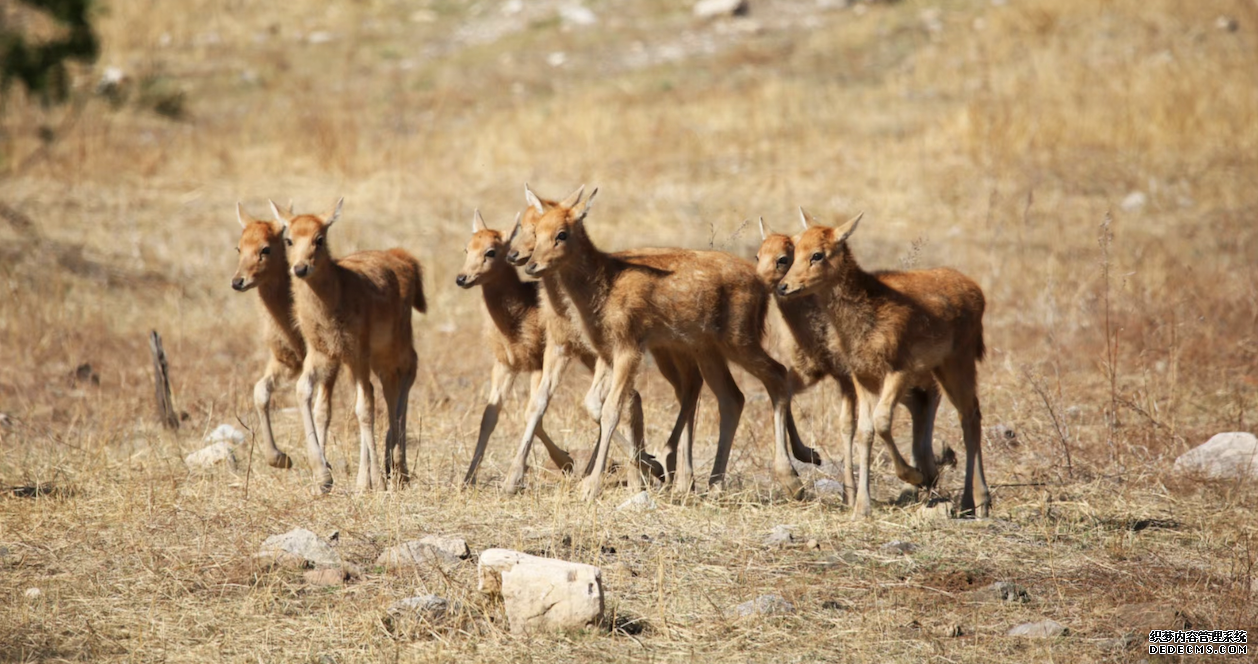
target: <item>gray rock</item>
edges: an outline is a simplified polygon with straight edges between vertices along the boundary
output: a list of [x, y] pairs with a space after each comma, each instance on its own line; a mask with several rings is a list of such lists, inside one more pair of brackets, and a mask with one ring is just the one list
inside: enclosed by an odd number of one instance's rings
[[259, 558], [270, 559], [280, 564], [298, 566], [312, 565], [317, 566], [341, 566], [341, 558], [328, 542], [307, 529], [297, 528], [286, 533], [269, 537], [264, 541], [258, 554]]
[[930, 521], [940, 521], [942, 522], [950, 520], [952, 516], [952, 506], [950, 501], [945, 499], [936, 499], [924, 504], [919, 508], [918, 513], [923, 520]]
[[844, 493], [844, 486], [842, 482], [829, 478], [819, 478], [814, 484], [814, 491], [818, 496], [831, 495], [843, 497]]
[[344, 570], [338, 567], [320, 567], [315, 569], [306, 571], [303, 576], [306, 581], [312, 585], [327, 586], [342, 586], [347, 581], [348, 576]]
[[234, 445], [242, 444], [246, 439], [245, 434], [229, 424], [221, 424], [206, 436], [205, 441], [210, 443], [221, 442], [225, 442]]
[[919, 548], [914, 544], [910, 542], [894, 540], [882, 546], [881, 550], [886, 553], [897, 553], [907, 555], [914, 553]]
[[707, 19], [730, 16], [744, 16], [748, 14], [750, 8], [748, 0], [701, 0], [693, 6], [693, 13], [695, 17]]
[[1176, 458], [1173, 469], [1178, 472], [1197, 473], [1216, 478], [1258, 477], [1258, 438], [1247, 432], [1232, 432], [1217, 434], [1201, 445]]
[[1069, 630], [1063, 625], [1050, 619], [1046, 619], [1041, 621], [1021, 624], [1012, 628], [1008, 633], [1009, 636], [1015, 636], [1033, 638], [1052, 638], [1067, 635]]
[[629, 510], [636, 511], [648, 511], [656, 509], [656, 505], [650, 494], [647, 490], [643, 490], [622, 503], [617, 507], [617, 511], [625, 511]]
[[732, 608], [732, 612], [740, 617], [745, 617], [771, 615], [783, 615], [795, 613], [795, 606], [780, 595], [768, 594], [757, 597], [753, 600], [740, 604]]
[[465, 539], [451, 536], [427, 535], [419, 539], [420, 543], [425, 544], [454, 558], [461, 559], [468, 559], [471, 554]]
[[219, 441], [187, 455], [184, 460], [186, 465], [192, 470], [207, 470], [221, 465], [234, 470], [237, 464], [232, 445], [226, 442]]
[[[391, 568], [420, 567], [428, 567], [435, 564], [447, 567], [459, 563], [461, 559], [458, 555], [436, 545], [424, 538], [419, 540], [413, 540], [388, 548], [377, 557], [375, 564]], [[466, 544], [463, 549], [466, 556]]]
[[434, 594], [427, 594], [418, 596], [409, 597], [398, 601], [391, 605], [388, 611], [390, 615], [397, 617], [409, 617], [432, 623], [439, 623], [452, 613], [456, 613], [462, 609], [460, 604]]
[[580, 26], [586, 26], [595, 24], [598, 19], [594, 12], [585, 6], [578, 4], [563, 5], [559, 9], [559, 14], [562, 21], [566, 24]]
[[764, 542], [766, 546], [774, 547], [787, 546], [794, 542], [794, 538], [790, 526], [784, 525], [776, 525], [767, 537]]

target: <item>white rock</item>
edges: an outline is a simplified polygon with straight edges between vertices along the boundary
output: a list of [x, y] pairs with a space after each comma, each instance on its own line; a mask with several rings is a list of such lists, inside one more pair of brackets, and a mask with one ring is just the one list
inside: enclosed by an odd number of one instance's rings
[[42, 590], [36, 587], [32, 587], [24, 590], [24, 596], [28, 599], [35, 600], [33, 599], [38, 599], [43, 596]]
[[269, 537], [263, 543], [259, 552], [259, 557], [272, 558], [281, 563], [307, 562], [316, 565], [337, 566], [341, 565], [340, 556], [327, 541], [305, 528], [296, 528], [286, 533]]
[[888, 553], [897, 553], [907, 555], [914, 553], [918, 547], [914, 543], [898, 540], [894, 540], [889, 542], [881, 547], [882, 551]]
[[749, 12], [749, 5], [748, 0], [701, 0], [693, 6], [693, 13], [695, 17], [707, 19], [725, 16], [743, 16]]
[[1247, 432], [1232, 432], [1217, 434], [1201, 445], [1176, 458], [1173, 469], [1178, 472], [1199, 473], [1214, 478], [1258, 477], [1258, 438]]
[[228, 424], [221, 424], [205, 437], [205, 442], [225, 442], [235, 445], [243, 443], [246, 439], [245, 433]]
[[556, 51], [547, 55], [546, 60], [547, 64], [553, 67], [559, 67], [566, 63], [567, 57], [565, 53], [561, 51]]
[[617, 511], [633, 510], [638, 511], [648, 511], [656, 509], [656, 505], [649, 492], [645, 490], [643, 490], [625, 501], [617, 507]]
[[597, 623], [603, 617], [604, 601], [600, 569], [594, 566], [534, 556], [516, 551], [501, 549], [490, 549], [481, 553], [478, 568], [479, 584], [482, 592], [500, 593], [503, 598], [509, 625], [513, 633], [577, 629]]
[[794, 540], [790, 525], [776, 525], [765, 540], [765, 545], [772, 547], [790, 545]]
[[390, 548], [381, 553], [376, 560], [376, 564], [388, 567], [405, 567], [428, 566], [434, 563], [456, 564], [461, 559], [470, 555], [465, 542], [457, 538], [444, 538], [430, 535], [418, 540], [409, 541]]
[[466, 559], [470, 557], [471, 553], [466, 541], [462, 538], [450, 536], [431, 535], [427, 535], [419, 539], [420, 543], [426, 544], [448, 555], [458, 559]]
[[596, 23], [598, 19], [594, 12], [585, 6], [576, 4], [560, 6], [559, 13], [562, 21], [567, 24], [581, 26], [588, 26]]
[[234, 470], [237, 465], [232, 445], [226, 442], [219, 441], [189, 454], [184, 459], [187, 466], [192, 469], [208, 469], [220, 464], [225, 465]]
[[952, 506], [950, 501], [946, 500], [936, 500], [922, 505], [919, 509], [918, 513], [921, 518], [927, 521], [947, 521], [951, 519], [952, 515]]
[[1126, 212], [1135, 212], [1145, 207], [1148, 202], [1148, 198], [1146, 194], [1140, 191], [1134, 191], [1127, 195], [1120, 204], [1120, 208]]
[[307, 38], [308, 43], [316, 45], [319, 44], [324, 44], [333, 40], [333, 36], [332, 33], [325, 31], [316, 31], [309, 34]]
[[1068, 633], [1068, 629], [1063, 625], [1050, 619], [1041, 621], [1021, 624], [1012, 628], [1008, 633], [1009, 636], [1016, 636], [1036, 638], [1049, 638], [1063, 636]]
[[779, 595], [773, 594], [767, 594], [750, 601], [735, 606], [732, 610], [738, 617], [748, 617], [760, 615], [775, 615], [790, 614], [795, 612], [794, 605]]

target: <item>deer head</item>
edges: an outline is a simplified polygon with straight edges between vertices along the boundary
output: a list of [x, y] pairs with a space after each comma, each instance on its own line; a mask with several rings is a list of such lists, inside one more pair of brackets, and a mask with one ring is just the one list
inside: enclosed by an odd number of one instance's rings
[[588, 199], [582, 200], [584, 184], [574, 192], [538, 217], [534, 226], [535, 242], [531, 252], [532, 256], [528, 262], [525, 271], [531, 276], [540, 276], [562, 264], [572, 256], [570, 249], [574, 240], [585, 237], [583, 224], [598, 190], [594, 190]]
[[[488, 228], [478, 210], [474, 210], [472, 226], [472, 236], [465, 249], [466, 256], [463, 268], [456, 277], [456, 284], [463, 288], [470, 288], [480, 283], [497, 269], [510, 268], [506, 257], [510, 246], [505, 242], [501, 232]], [[519, 226], [521, 214], [517, 214], [515, 225]]]
[[794, 244], [791, 237], [784, 234], [771, 232], [761, 216], [760, 220], [760, 229], [763, 242], [756, 255], [757, 263], [757, 273], [764, 283], [771, 288], [775, 288], [788, 272], [792, 264], [794, 256]]
[[311, 277], [320, 268], [331, 262], [331, 256], [326, 237], [327, 231], [339, 218], [343, 203], [342, 197], [337, 202], [333, 211], [325, 217], [308, 214], [301, 215], [283, 214], [273, 201], [271, 204], [272, 211], [277, 221], [284, 225], [286, 233], [287, 257], [293, 276], [304, 279]]
[[[236, 249], [239, 255], [238, 268], [231, 282], [234, 290], [242, 292], [252, 289], [260, 283], [283, 275], [287, 270], [282, 225], [253, 218], [238, 201], [237, 206], [237, 216], [242, 229], [241, 236]], [[290, 202], [289, 213], [292, 207]]]
[[794, 241], [794, 256], [790, 268], [778, 285], [776, 293], [784, 297], [812, 292], [823, 286], [835, 283], [843, 274], [855, 265], [845, 241], [855, 230], [862, 217], [863, 212], [836, 229], [820, 225], [800, 207], [800, 218], [807, 228]]

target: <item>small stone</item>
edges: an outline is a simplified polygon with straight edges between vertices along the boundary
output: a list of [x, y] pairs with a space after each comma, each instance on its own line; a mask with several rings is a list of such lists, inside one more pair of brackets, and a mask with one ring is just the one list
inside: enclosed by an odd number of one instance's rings
[[622, 503], [616, 509], [620, 511], [632, 510], [637, 511], [648, 511], [656, 509], [656, 505], [649, 492], [645, 490], [643, 490]]
[[391, 615], [399, 617], [410, 617], [431, 623], [438, 623], [442, 621], [449, 615], [461, 610], [461, 604], [433, 594], [427, 594], [406, 598], [395, 602], [388, 610]]
[[1113, 624], [1121, 632], [1133, 631], [1146, 633], [1152, 629], [1185, 630], [1194, 628], [1194, 620], [1185, 612], [1177, 606], [1156, 602], [1149, 602], [1122, 606], [1115, 613]]
[[933, 499], [919, 508], [918, 513], [920, 517], [927, 521], [936, 521], [945, 522], [951, 519], [952, 515], [952, 506], [950, 501], [946, 499]]
[[311, 33], [307, 37], [307, 42], [313, 45], [324, 44], [333, 40], [333, 36], [332, 33], [325, 31], [316, 31]]
[[1068, 635], [1069, 630], [1063, 625], [1050, 619], [1046, 619], [1041, 621], [1021, 624], [1016, 626], [1009, 630], [1008, 636], [1016, 636], [1032, 638], [1051, 638]]
[[578, 26], [587, 26], [595, 24], [598, 20], [594, 12], [585, 6], [577, 4], [572, 4], [559, 7], [559, 14], [562, 21], [566, 24]]
[[732, 612], [741, 617], [791, 614], [795, 612], [795, 606], [780, 595], [772, 594], [767, 594], [733, 607]]
[[1215, 478], [1258, 477], [1258, 437], [1248, 432], [1219, 433], [1212, 437], [1205, 443], [1187, 452], [1176, 459], [1173, 467], [1176, 472], [1196, 473]]
[[246, 439], [245, 433], [228, 424], [222, 424], [217, 427], [205, 437], [205, 441], [210, 443], [221, 442], [225, 442], [234, 445], [242, 444]]
[[822, 609], [829, 610], [843, 611], [850, 610], [850, 606], [839, 600], [827, 600], [822, 602], [821, 607]]
[[1139, 641], [1138, 637], [1133, 633], [1130, 632], [1121, 636], [1115, 638], [1101, 639], [1096, 642], [1098, 649], [1105, 651], [1120, 651], [1125, 650]]
[[24, 595], [27, 599], [34, 600], [39, 599], [43, 594], [41, 589], [36, 587], [32, 587], [24, 590]]
[[419, 539], [420, 543], [427, 545], [452, 557], [463, 560], [469, 558], [471, 554], [466, 541], [462, 538], [450, 536], [427, 535]]
[[1148, 196], [1144, 193], [1140, 191], [1133, 191], [1126, 196], [1120, 204], [1120, 208], [1126, 212], [1135, 212], [1144, 208], [1148, 202]]
[[409, 20], [414, 23], [432, 23], [438, 20], [438, 16], [436, 12], [426, 9], [421, 9], [413, 12], [409, 15]]
[[1024, 588], [1014, 583], [1005, 581], [995, 581], [987, 586], [970, 591], [964, 594], [972, 601], [987, 602], [997, 602], [1024, 603], [1030, 600], [1029, 595]]
[[192, 470], [206, 470], [221, 465], [233, 470], [236, 468], [237, 464], [232, 445], [226, 442], [219, 441], [189, 454], [185, 458], [185, 464]]
[[1239, 27], [1239, 21], [1231, 16], [1221, 15], [1216, 19], [1215, 26], [1218, 30], [1229, 32], [1236, 32]]
[[11, 428], [13, 423], [9, 415], [4, 413], [0, 413], [0, 427]]
[[805, 547], [810, 550], [820, 550], [820, 545], [817, 539], [810, 539], [806, 542]]
[[784, 525], [779, 525], [774, 527], [764, 542], [766, 546], [775, 547], [780, 547], [787, 546], [794, 542], [794, 538], [790, 526]]
[[290, 566], [322, 566], [341, 567], [340, 555], [324, 540], [311, 531], [303, 528], [296, 528], [286, 533], [269, 537], [264, 541], [258, 554], [259, 558], [272, 560], [278, 564]]
[[814, 492], [819, 496], [829, 495], [840, 496], [844, 496], [844, 486], [842, 482], [829, 478], [820, 478], [814, 484]]
[[943, 631], [943, 636], [947, 638], [955, 638], [965, 636], [965, 629], [960, 624], [955, 624], [945, 628]]
[[897, 553], [905, 555], [909, 555], [913, 553], [918, 549], [917, 545], [910, 542], [894, 540], [882, 546], [881, 550], [886, 553]]
[[561, 51], [556, 51], [546, 55], [546, 63], [552, 67], [559, 67], [566, 63], [567, 57], [565, 53]]
[[461, 560], [459, 556], [422, 539], [410, 541], [388, 548], [376, 558], [375, 564], [391, 568], [418, 567], [426, 567], [436, 564], [448, 567], [455, 565]]
[[705, 19], [734, 16], [745, 16], [749, 13], [750, 7], [748, 0], [701, 0], [693, 6], [693, 13], [695, 17]]
[[305, 580], [313, 585], [328, 586], [343, 586], [347, 578], [345, 571], [338, 567], [321, 567], [315, 569], [306, 571], [303, 575]]

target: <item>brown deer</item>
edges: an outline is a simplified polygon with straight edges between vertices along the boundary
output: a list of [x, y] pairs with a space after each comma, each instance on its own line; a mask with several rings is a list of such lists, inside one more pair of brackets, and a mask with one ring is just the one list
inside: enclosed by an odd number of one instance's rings
[[[287, 228], [287, 255], [293, 277], [294, 316], [308, 348], [296, 389], [307, 440], [307, 448], [319, 488], [325, 492], [331, 489], [332, 479], [324, 451], [325, 442], [316, 431], [311, 401], [317, 384], [331, 394], [338, 367], [346, 364], [357, 386], [356, 412], [360, 431], [360, 453], [357, 490], [383, 489], [385, 477], [402, 485], [410, 479], [406, 462], [406, 424], [408, 395], [417, 371], [410, 309], [426, 312], [421, 266], [415, 258], [402, 249], [358, 252], [339, 259], [332, 258], [326, 235], [339, 218], [343, 202], [342, 198], [329, 216], [283, 214], [272, 201], [272, 214]], [[374, 444], [374, 390], [369, 376], [374, 371], [382, 383], [389, 423], [382, 476]]]
[[[265, 456], [268, 464], [278, 468], [292, 468], [291, 459], [276, 446], [270, 420], [270, 402], [279, 379], [292, 380], [300, 373], [307, 348], [294, 319], [290, 276], [283, 237], [283, 227], [273, 222], [257, 220], [247, 213], [238, 201], [236, 214], [243, 231], [237, 249], [239, 255], [238, 268], [231, 282], [233, 290], [243, 292], [257, 288], [263, 321], [262, 335], [270, 354], [264, 374], [254, 387], [254, 404], [259, 416]], [[321, 388], [315, 398], [315, 419], [319, 423], [320, 439], [326, 439], [330, 420], [329, 393]]]
[[[840, 391], [839, 438], [844, 457], [844, 485], [847, 502], [854, 505], [856, 488], [853, 476], [852, 446], [855, 432], [856, 391], [841, 348], [838, 335], [827, 310], [820, 306], [816, 295], [803, 295], [790, 298], [774, 297], [789, 334], [784, 337], [782, 346], [791, 368], [792, 394], [799, 394], [827, 376], [835, 379]], [[890, 449], [897, 476], [906, 482], [926, 489], [933, 488], [938, 478], [937, 464], [955, 464], [955, 455], [946, 447], [942, 458], [936, 460], [932, 451], [933, 425], [941, 395], [932, 376], [924, 381], [906, 390], [900, 402], [910, 410], [913, 428], [913, 468], [904, 461], [897, 448]], [[761, 246], [757, 253], [757, 272], [770, 291], [776, 293], [778, 285], [788, 272], [794, 260], [794, 242], [790, 236], [770, 231], [760, 217]], [[794, 419], [788, 413], [788, 431], [796, 438]]]
[[[571, 315], [571, 305], [556, 279], [543, 275], [540, 281], [542, 285], [541, 314], [547, 334], [542, 374], [526, 429], [504, 487], [509, 492], [517, 491], [522, 481], [533, 437], [570, 360], [575, 356], [595, 373], [584, 403], [587, 410], [596, 421], [600, 421], [603, 402], [610, 388], [610, 374]], [[625, 446], [638, 471], [629, 473], [631, 486], [640, 486], [645, 475], [661, 479], [678, 490], [687, 490], [694, 482], [690, 455], [697, 404], [703, 380], [697, 364], [690, 354], [661, 348], [652, 353], [661, 372], [673, 387], [681, 407], [666, 447], [667, 452], [663, 466], [645, 451], [640, 395], [632, 388], [628, 397], [631, 414], [631, 444], [617, 433], [613, 436]], [[540, 199], [526, 184], [525, 190], [528, 206], [517, 219], [508, 260], [517, 266], [527, 263], [531, 255], [533, 232], [537, 220], [546, 210], [561, 205], [554, 201]], [[584, 472], [588, 475], [595, 465], [597, 454], [592, 454]], [[529, 251], [520, 252], [525, 245]]]
[[[465, 289], [481, 286], [486, 315], [484, 336], [494, 355], [490, 396], [483, 413], [474, 455], [464, 479], [465, 485], [473, 482], [490, 437], [496, 427], [503, 400], [519, 373], [531, 374], [531, 389], [527, 417], [531, 418], [536, 402], [535, 396], [541, 381], [546, 338], [539, 302], [539, 282], [523, 282], [514, 267], [506, 260], [509, 247], [502, 233], [487, 227], [480, 213], [477, 209], [473, 215], [472, 236], [466, 247], [465, 265], [456, 278], [457, 285]], [[570, 455], [555, 444], [542, 427], [539, 419], [535, 437], [541, 440], [554, 464], [564, 472], [572, 470], [573, 461]]]
[[609, 390], [601, 409], [599, 450], [593, 471], [583, 482], [582, 493], [588, 501], [598, 495], [610, 437], [615, 430], [645, 351], [659, 349], [696, 358], [703, 378], [717, 395], [722, 425], [710, 484], [718, 490], [724, 479], [730, 449], [744, 401], [728, 369], [728, 360], [736, 361], [764, 383], [774, 407], [774, 474], [793, 498], [802, 495], [802, 486], [790, 460], [785, 419], [790, 397], [787, 370], [767, 354], [761, 345], [769, 296], [750, 263], [721, 252], [682, 250], [641, 250], [631, 255], [610, 255], [599, 250], [590, 239], [583, 225], [597, 190], [582, 204], [583, 187], [558, 205], [539, 211], [531, 243], [521, 250], [530, 253], [526, 273], [553, 280], [570, 302], [570, 320], [577, 324], [612, 372]]
[[857, 440], [860, 452], [860, 474], [853, 517], [870, 516], [869, 461], [875, 433], [893, 450], [892, 417], [894, 407], [907, 389], [934, 377], [959, 413], [966, 451], [966, 470], [960, 511], [985, 518], [990, 512], [990, 497], [983, 473], [981, 453], [981, 415], [977, 391], [977, 364], [986, 355], [981, 326], [986, 302], [980, 286], [952, 268], [866, 273], [856, 262], [847, 241], [861, 219], [860, 215], [837, 228], [820, 226], [801, 209], [807, 229], [794, 239], [794, 261], [778, 287], [778, 294], [787, 300], [812, 295], [827, 312], [837, 334], [836, 344], [853, 376], [857, 397]]

